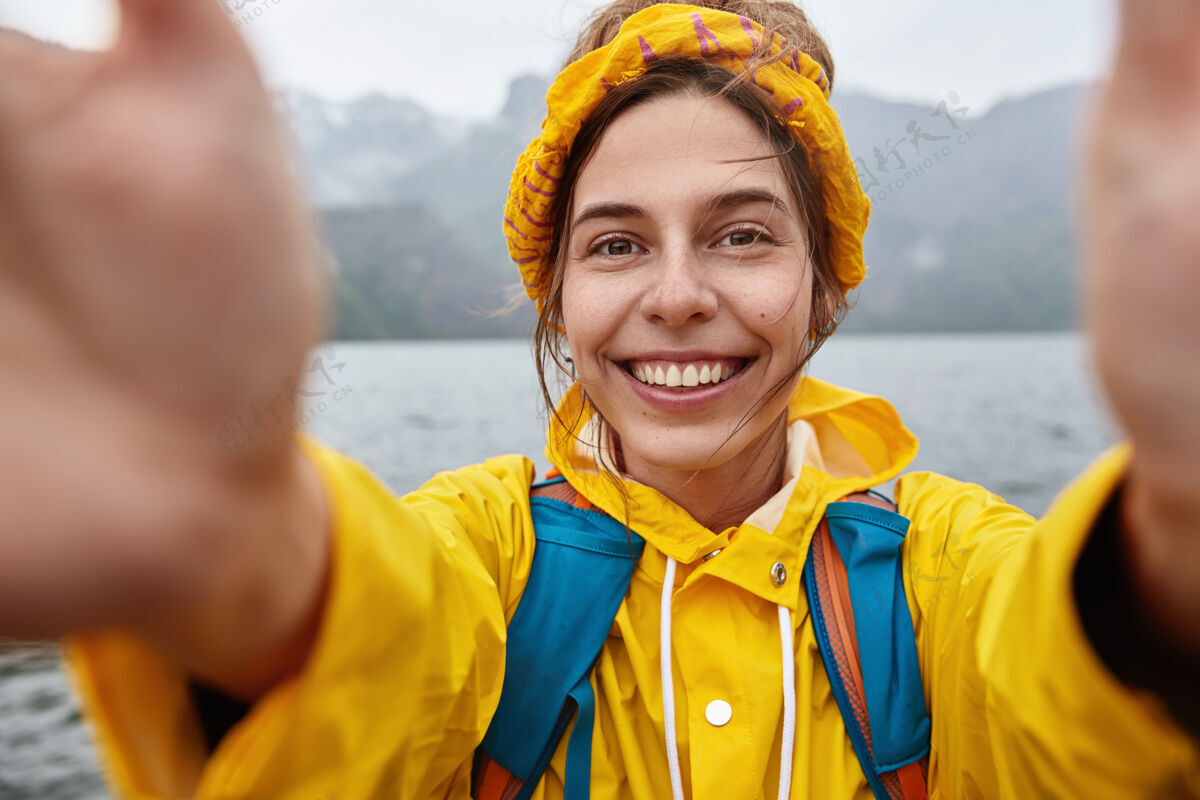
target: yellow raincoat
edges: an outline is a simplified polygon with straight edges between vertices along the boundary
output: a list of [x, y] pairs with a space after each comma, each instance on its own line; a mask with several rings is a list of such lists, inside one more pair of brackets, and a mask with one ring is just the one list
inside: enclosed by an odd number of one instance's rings
[[[534, 477], [530, 461], [511, 455], [438, 476], [412, 494], [397, 499], [352, 460], [309, 444], [334, 507], [331, 587], [318, 640], [303, 673], [270, 691], [209, 756], [179, 668], [125, 634], [103, 633], [73, 639], [68, 656], [116, 792], [128, 798], [252, 798], [256, 800], [344, 800], [467, 797], [472, 756], [497, 703], [503, 673], [505, 628], [520, 599], [534, 551], [528, 497]], [[827, 503], [897, 476], [916, 453], [916, 442], [887, 402], [808, 379], [790, 406], [787, 485], [740, 526], [715, 535], [650, 487], [628, 484], [630, 523], [648, 543], [593, 675], [596, 700], [591, 797], [653, 800], [670, 796], [660, 673], [660, 599], [667, 555], [679, 562], [671, 613], [676, 729], [687, 798], [775, 798], [780, 766], [783, 703], [778, 604], [793, 612], [797, 717], [791, 797], [836, 800], [872, 798], [825, 676], [799, 577], [811, 534]], [[930, 474], [909, 474], [895, 485], [899, 511], [913, 521], [904, 549], [907, 589], [932, 723], [931, 796], [943, 798], [1165, 798], [1200, 794], [1195, 747], [1149, 699], [1118, 685], [1094, 655], [1076, 616], [1072, 570], [1090, 527], [1123, 473], [1125, 457], [1118, 451], [1089, 470], [1039, 523], [981, 488]], [[625, 502], [596, 470], [593, 451], [552, 428], [547, 454], [581, 493], [620, 520]], [[561, 798], [566, 738], [534, 798]], [[709, 725], [704, 709], [716, 699], [733, 708], [728, 725]], [[580, 396], [575, 390], [564, 400], [563, 418], [574, 419]], [[770, 569], [783, 562], [789, 578], [776, 587]], [[598, 426], [581, 421], [584, 439]]]

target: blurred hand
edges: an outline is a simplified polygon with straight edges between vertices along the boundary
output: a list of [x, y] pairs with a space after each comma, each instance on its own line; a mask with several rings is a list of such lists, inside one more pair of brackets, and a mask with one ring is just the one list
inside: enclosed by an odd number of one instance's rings
[[1200, 648], [1200, 508], [1200, 2], [1193, 0], [1122, 0], [1123, 22], [1115, 71], [1100, 100], [1091, 135], [1085, 199], [1088, 255], [1086, 304], [1100, 375], [1117, 417], [1133, 442], [1134, 457], [1124, 499], [1131, 547], [1149, 597], [1172, 629]]
[[[234, 552], [235, 525], [221, 538], [222, 517], [248, 511], [233, 501], [237, 491], [266, 493], [295, 480], [295, 443], [285, 434], [234, 459], [219, 437], [224, 421], [300, 379], [305, 352], [323, 334], [325, 289], [311, 225], [288, 169], [283, 140], [254, 64], [217, 0], [122, 0], [123, 25], [115, 48], [100, 54], [73, 53], [0, 29], [0, 409], [0, 634], [26, 635], [107, 620], [158, 596], [145, 583], [165, 588], [205, 581], [185, 566]], [[291, 410], [275, 405], [289, 422]]]

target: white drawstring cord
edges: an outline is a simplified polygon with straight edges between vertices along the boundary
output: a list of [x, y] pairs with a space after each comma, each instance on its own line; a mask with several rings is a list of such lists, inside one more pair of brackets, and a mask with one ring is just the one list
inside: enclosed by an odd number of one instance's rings
[[780, 625], [782, 657], [782, 676], [784, 713], [783, 736], [781, 744], [781, 754], [780, 781], [778, 796], [779, 800], [789, 800], [795, 733], [795, 705], [794, 644], [790, 613], [784, 605], [778, 605]]
[[[684, 800], [676, 731], [671, 645], [671, 610], [677, 562], [673, 558], [667, 557], [660, 611], [660, 657], [665, 737], [673, 800]], [[794, 645], [790, 613], [784, 605], [778, 606], [781, 638], [784, 717], [778, 800], [789, 800], [795, 735], [795, 694]]]
[[668, 556], [666, 564], [666, 573], [664, 579], [660, 615], [660, 658], [664, 717], [665, 739], [672, 789], [673, 800], [684, 800], [675, 724], [674, 688], [673, 681], [671, 647], [671, 609], [677, 561]]

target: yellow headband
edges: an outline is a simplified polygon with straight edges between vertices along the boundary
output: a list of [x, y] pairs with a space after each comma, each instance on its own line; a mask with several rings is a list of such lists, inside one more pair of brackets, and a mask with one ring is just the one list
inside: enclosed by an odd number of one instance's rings
[[[611, 42], [568, 65], [559, 75], [547, 94], [548, 113], [540, 136], [532, 141], [518, 162], [511, 183], [503, 226], [511, 257], [520, 268], [527, 294], [541, 307], [549, 289], [551, 270], [548, 260], [553, 224], [553, 203], [570, 148], [581, 127], [608, 91], [620, 84], [642, 75], [653, 61], [662, 56], [682, 56], [715, 64], [738, 74], [750, 69], [752, 82], [774, 97], [784, 122], [808, 154], [821, 184], [831, 236], [831, 257], [843, 294], [855, 288], [865, 276], [862, 245], [870, 210], [836, 114], [828, 102], [830, 85], [824, 69], [804, 53], [792, 51], [787, 57], [764, 65], [753, 57], [764, 33], [762, 27], [742, 15], [685, 5], [660, 4], [631, 15]], [[769, 55], [773, 56], [787, 49], [787, 43], [775, 35]]]

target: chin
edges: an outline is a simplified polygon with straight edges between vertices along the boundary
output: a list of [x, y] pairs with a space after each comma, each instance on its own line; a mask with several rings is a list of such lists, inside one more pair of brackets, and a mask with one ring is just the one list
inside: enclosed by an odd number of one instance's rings
[[[622, 437], [623, 457], [627, 471], [635, 475], [640, 470], [680, 472], [701, 472], [720, 468], [736, 460], [739, 455], [757, 450], [758, 437], [749, 440], [744, 437], [744, 431], [731, 434], [728, 430], [710, 430], [668, 431], [639, 429], [635, 426], [630, 437]], [[632, 449], [627, 445], [630, 441], [644, 443]]]

